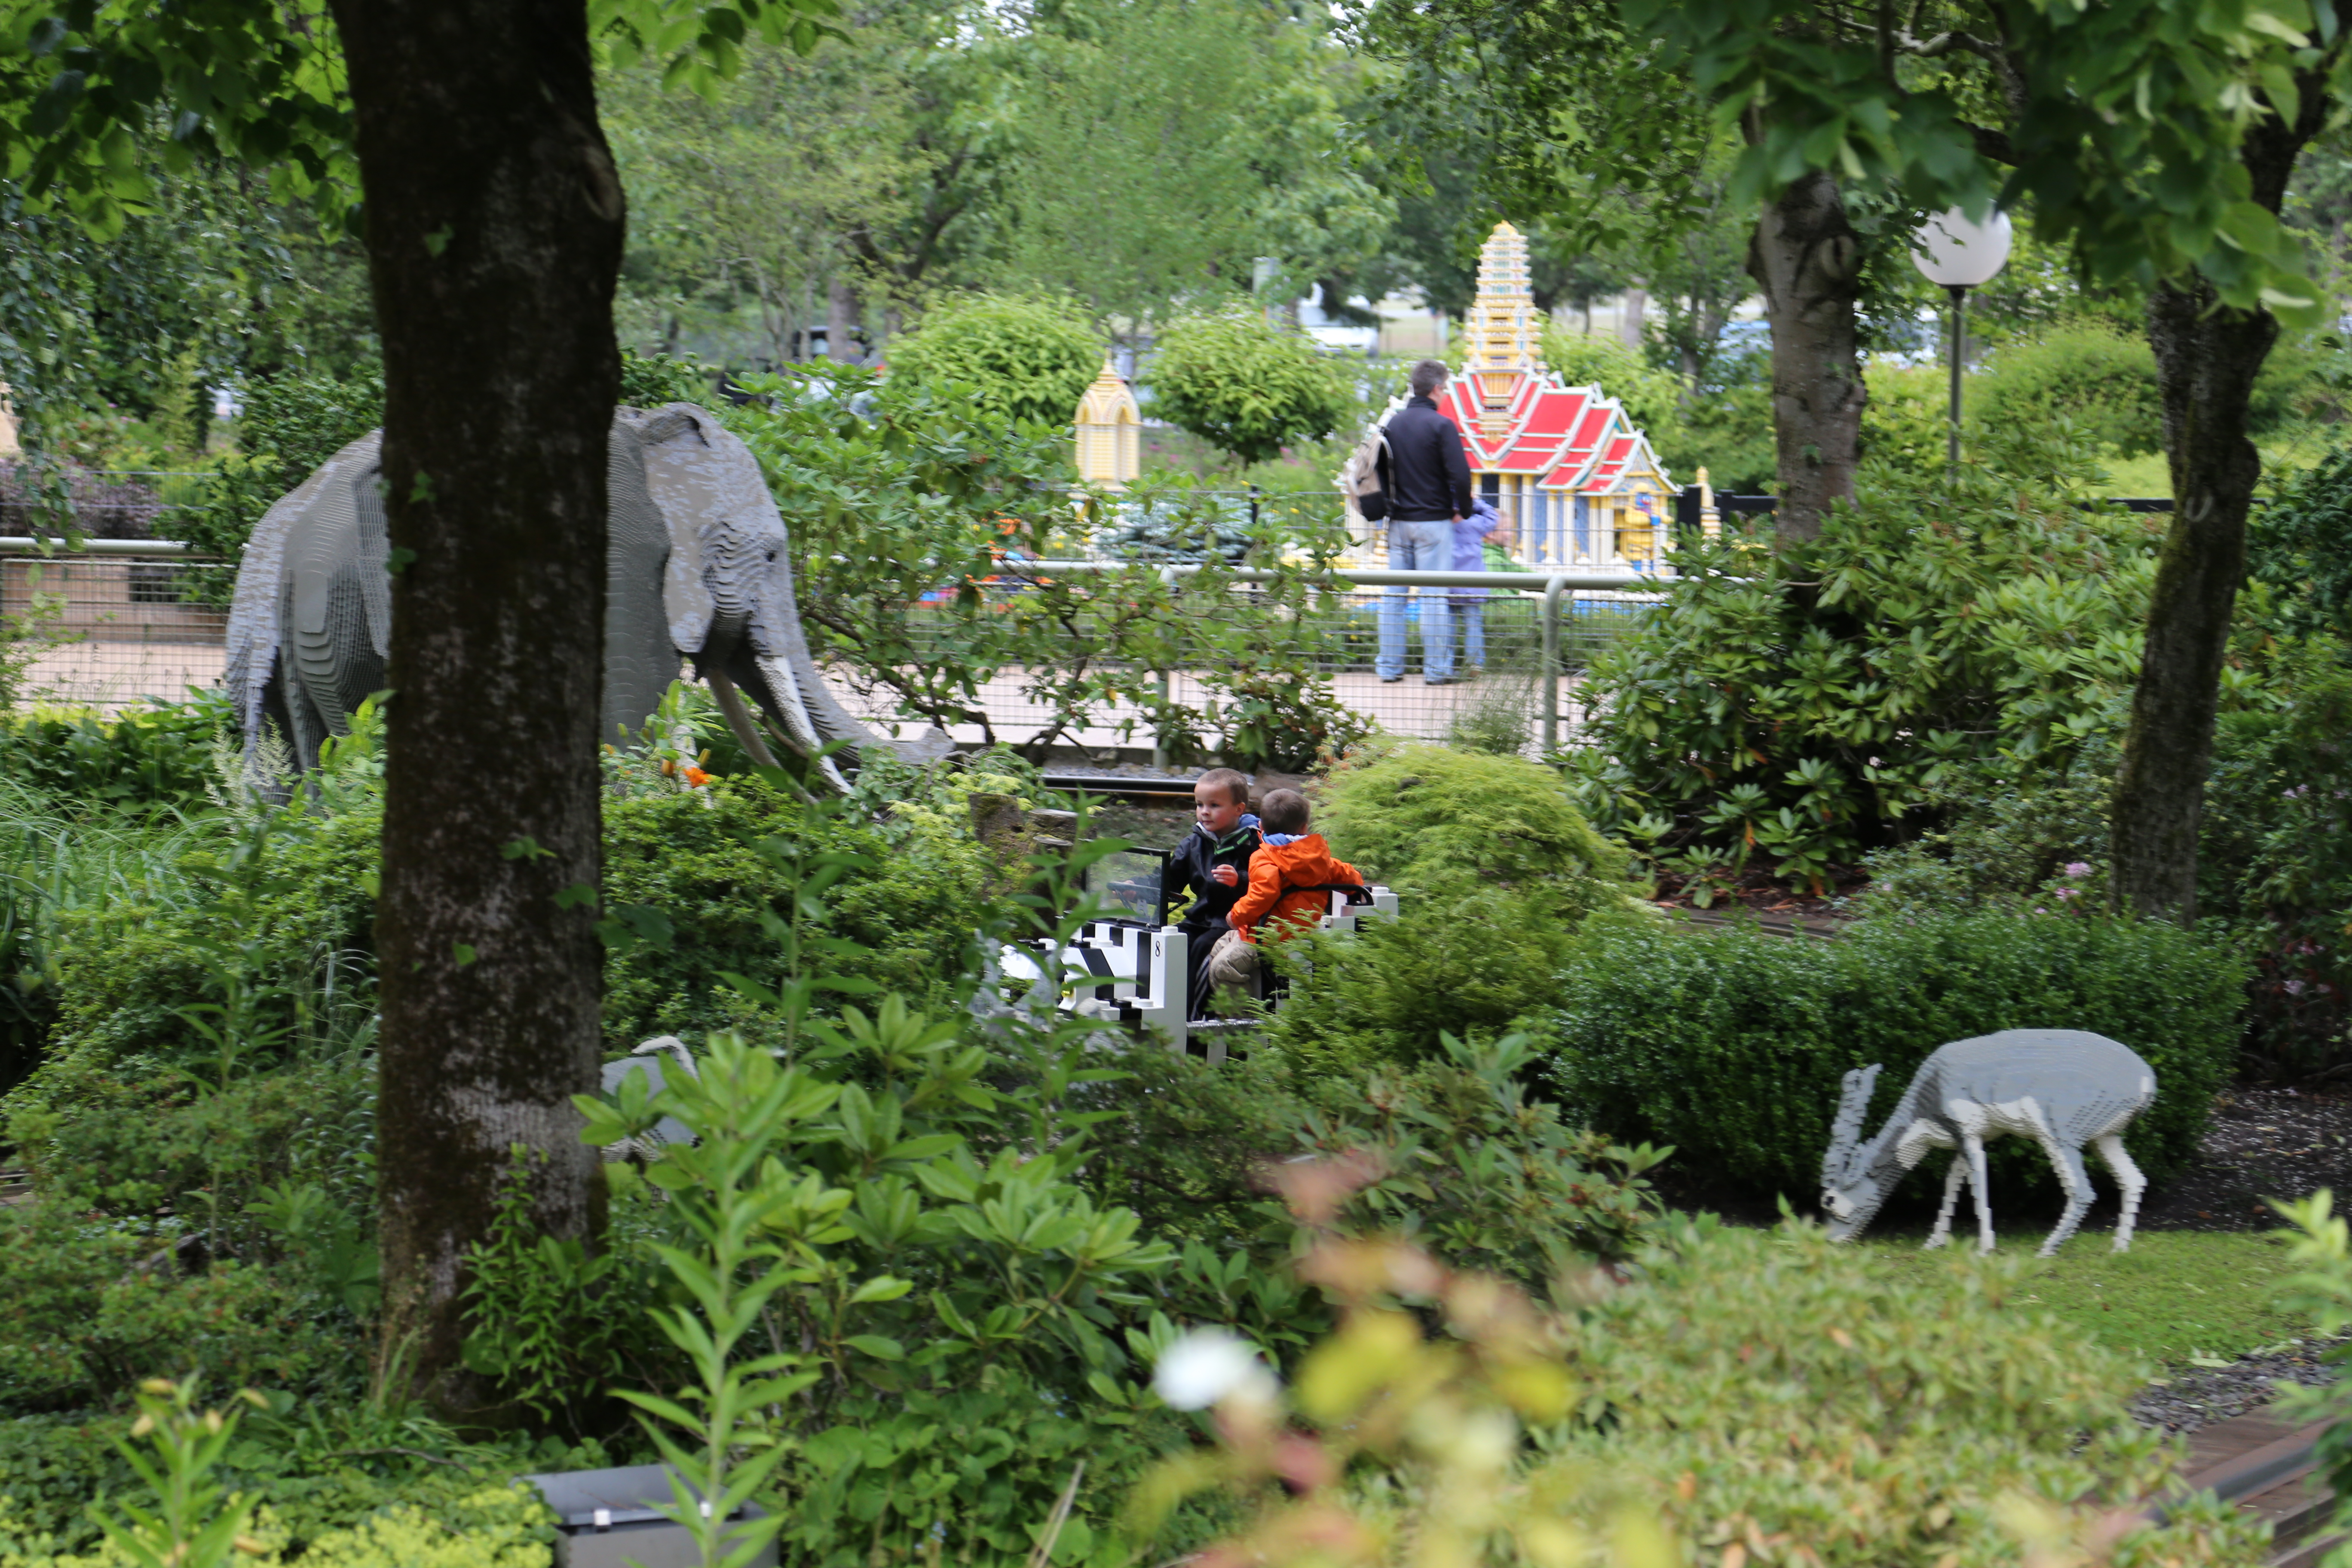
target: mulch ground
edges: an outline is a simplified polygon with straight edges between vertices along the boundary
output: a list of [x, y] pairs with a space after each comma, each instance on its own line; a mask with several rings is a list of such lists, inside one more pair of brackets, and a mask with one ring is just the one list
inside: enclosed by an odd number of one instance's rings
[[2192, 1164], [2144, 1203], [2140, 1223], [2146, 1228], [2221, 1231], [2270, 1230], [2282, 1223], [2263, 1198], [2300, 1199], [2325, 1185], [2340, 1194], [2352, 1193], [2352, 1099], [2302, 1093], [2294, 1089], [2242, 1088], [2223, 1092]]
[[1728, 879], [1702, 880], [1662, 874], [1656, 881], [1655, 901], [1665, 908], [1696, 910], [1717, 916], [1741, 909], [1759, 916], [1819, 920], [1851, 918], [1846, 900], [1866, 885], [1868, 877], [1856, 868], [1832, 867], [1818, 894], [1809, 890], [1793, 891], [1762, 870], [1753, 870]]

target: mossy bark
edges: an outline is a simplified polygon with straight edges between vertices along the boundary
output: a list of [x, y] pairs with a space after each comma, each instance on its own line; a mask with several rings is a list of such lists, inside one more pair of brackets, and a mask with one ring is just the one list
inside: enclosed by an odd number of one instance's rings
[[1772, 338], [1772, 405], [1778, 461], [1777, 532], [1785, 539], [1816, 538], [1830, 506], [1853, 498], [1861, 418], [1866, 398], [1857, 340], [1862, 247], [1848, 220], [1837, 183], [1828, 174], [1812, 173], [1791, 184], [1762, 210], [1751, 239], [1747, 268], [1760, 288]]
[[591, 904], [558, 895], [599, 883], [598, 720], [605, 575], [606, 440], [620, 375], [610, 310], [624, 234], [623, 194], [598, 120], [583, 0], [334, 0], [354, 103], [371, 274], [386, 366], [384, 469], [394, 576], [382, 889], [376, 927], [383, 1002], [378, 1162], [386, 1299], [383, 1355], [445, 1412], [483, 1407], [459, 1361], [467, 1251], [488, 1229], [497, 1176], [518, 1143], [534, 1153], [537, 1220], [558, 1237], [593, 1234], [602, 1187], [568, 1097], [595, 1084], [601, 961]]
[[[2202, 279], [2157, 288], [2148, 305], [2148, 331], [2157, 363], [2174, 507], [2153, 590], [2147, 637], [2110, 816], [2112, 879], [2118, 903], [2143, 915], [2194, 921], [2202, 794], [2210, 762], [2221, 678], [2236, 597], [2246, 573], [2246, 520], [2263, 465], [2248, 432], [2254, 384], [2279, 331], [2268, 311], [2223, 310]], [[2253, 200], [2277, 214], [2297, 155], [2323, 122], [2333, 102], [2316, 74], [2305, 73], [2297, 120], [2271, 116], [2249, 132], [2242, 153]]]

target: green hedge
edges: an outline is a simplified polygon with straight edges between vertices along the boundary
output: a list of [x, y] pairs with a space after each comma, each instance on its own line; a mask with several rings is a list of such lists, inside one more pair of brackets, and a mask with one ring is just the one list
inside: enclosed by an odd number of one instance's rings
[[[2158, 1099], [2126, 1136], [2134, 1158], [2159, 1183], [2188, 1161], [2235, 1056], [2247, 967], [2239, 954], [2169, 925], [2063, 916], [1973, 916], [1860, 922], [1838, 942], [1780, 939], [1746, 931], [1704, 932], [1642, 921], [1594, 921], [1566, 973], [1553, 1071], [1573, 1114], [1618, 1137], [1655, 1139], [1676, 1146], [1676, 1165], [1708, 1182], [1765, 1186], [1810, 1196], [1815, 1190], [1843, 1072], [1884, 1062], [1869, 1125], [1887, 1114], [1921, 1059], [1947, 1042], [2014, 1027], [2083, 1028], [2119, 1039], [2146, 1058], [2158, 1076]], [[2015, 1177], [2035, 1165], [2011, 1155]]]
[[226, 693], [192, 691], [187, 700], [131, 709], [113, 718], [85, 709], [39, 709], [0, 713], [0, 778], [39, 789], [82, 806], [139, 811], [201, 806], [215, 776], [212, 752], [217, 736], [236, 733], [235, 718]]

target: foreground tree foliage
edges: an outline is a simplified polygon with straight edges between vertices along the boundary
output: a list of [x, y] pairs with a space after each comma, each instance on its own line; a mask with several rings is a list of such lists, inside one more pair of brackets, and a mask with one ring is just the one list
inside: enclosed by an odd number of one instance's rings
[[[565, 1097], [593, 1083], [598, 1005], [596, 709], [604, 586], [604, 446], [620, 372], [610, 312], [625, 217], [621, 188], [598, 124], [590, 18], [584, 4], [533, 0], [483, 6], [425, 1], [303, 11], [236, 2], [195, 15], [173, 7], [15, 9], [10, 31], [19, 61], [0, 95], [0, 145], [34, 197], [58, 200], [96, 233], [111, 232], [146, 190], [130, 150], [162, 125], [166, 165], [219, 157], [268, 165], [284, 188], [341, 205], [356, 166], [385, 365], [385, 500], [395, 575], [380, 949], [384, 971], [382, 1123], [386, 1360], [449, 1405], [469, 1404], [457, 1358], [464, 1254], [489, 1226], [497, 1172], [514, 1142], [542, 1152], [534, 1205], [551, 1233], [581, 1236], [594, 1227], [593, 1160], [576, 1145]], [[747, 17], [772, 37], [814, 45], [814, 10], [782, 5], [614, 5], [597, 18], [626, 48], [673, 55], [677, 76], [710, 75], [733, 62]]]
[[[2126, 1360], [2087, 1345], [2034, 1308], [2015, 1263], [1965, 1260], [1900, 1273], [1805, 1225], [1767, 1233], [1690, 1226], [1639, 1255], [1639, 1284], [1585, 1275], [1573, 1310], [1545, 1310], [1498, 1279], [1455, 1268], [1398, 1239], [1360, 1240], [1328, 1221], [1361, 1170], [1339, 1160], [1285, 1167], [1282, 1187], [1318, 1241], [1297, 1267], [1339, 1304], [1340, 1327], [1315, 1346], [1286, 1389], [1207, 1334], [1160, 1363], [1167, 1396], [1216, 1408], [1217, 1452], [1171, 1458], [1139, 1491], [1133, 1513], [1143, 1533], [1177, 1502], [1208, 1491], [1241, 1515], [1235, 1530], [1204, 1554], [1216, 1563], [1313, 1559], [1340, 1568], [1378, 1568], [1404, 1539], [1435, 1562], [1525, 1561], [1547, 1568], [1664, 1568], [1697, 1559], [1798, 1561], [1830, 1568], [1992, 1568], [2019, 1557], [2130, 1568], [2213, 1568], [2258, 1561], [2264, 1532], [2209, 1496], [2172, 1506], [2163, 1525], [2149, 1525], [2126, 1503], [2169, 1486], [2178, 1451], [2119, 1411], [2139, 1378]], [[2343, 1321], [2340, 1225], [2333, 1321]]]

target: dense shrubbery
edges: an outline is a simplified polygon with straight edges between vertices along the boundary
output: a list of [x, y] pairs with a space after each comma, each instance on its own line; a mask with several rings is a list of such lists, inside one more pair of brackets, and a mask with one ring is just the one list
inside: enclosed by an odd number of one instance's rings
[[[1226, 1237], [1278, 1257], [1290, 1249], [1292, 1221], [1266, 1201], [1263, 1163], [1271, 1156], [1299, 1157], [1354, 1150], [1367, 1154], [1355, 1191], [1336, 1217], [1352, 1232], [1394, 1227], [1416, 1236], [1452, 1263], [1493, 1270], [1539, 1295], [1551, 1290], [1572, 1258], [1623, 1259], [1660, 1218], [1642, 1173], [1656, 1162], [1652, 1150], [1617, 1146], [1562, 1122], [1557, 1108], [1529, 1094], [1534, 1038], [1517, 1035], [1482, 1044], [1444, 1036], [1427, 1062], [1360, 1073], [1310, 1069], [1278, 1049], [1213, 1069], [1192, 1058], [1144, 1051], [1122, 1058], [1121, 1075], [1097, 1090], [1101, 1105], [1117, 1112], [1094, 1131], [1089, 1181], [1134, 1207], [1155, 1233], [1192, 1243]], [[1300, 1321], [1270, 1344], [1291, 1343], [1321, 1321], [1311, 1298], [1288, 1309]], [[1257, 1275], [1250, 1288], [1295, 1295], [1296, 1282]], [[1265, 1315], [1233, 1304], [1234, 1319], [1256, 1328]]]
[[1639, 887], [1627, 877], [1627, 854], [1591, 828], [1570, 803], [1556, 773], [1524, 760], [1416, 744], [1371, 746], [1335, 771], [1322, 793], [1318, 823], [1337, 854], [1402, 893], [1401, 919], [1338, 939], [1310, 933], [1282, 944], [1278, 963], [1293, 976], [1288, 996], [1264, 1027], [1267, 1041], [1307, 1060], [1362, 1066], [1434, 1057], [1446, 1032], [1490, 1039], [1547, 1005], [1577, 923], [1596, 910], [1621, 906]]
[[1760, 861], [1781, 878], [1810, 883], [1933, 816], [1938, 790], [1962, 763], [2003, 755], [2028, 762], [2058, 755], [2104, 726], [2134, 677], [2158, 530], [2141, 518], [2077, 510], [2061, 477], [1968, 468], [1959, 481], [1913, 482], [1885, 471], [1860, 506], [1832, 513], [1817, 540], [1772, 546], [1744, 537], [1692, 555], [1664, 605], [1593, 662], [1584, 691], [1594, 715], [1570, 758], [1580, 800], [1598, 825], [1682, 866]]
[[[247, 1532], [257, 1552], [238, 1554], [257, 1568], [297, 1563], [331, 1568], [523, 1568], [544, 1562], [553, 1530], [541, 1502], [507, 1482], [514, 1472], [593, 1468], [611, 1461], [596, 1445], [467, 1443], [416, 1413], [362, 1406], [355, 1420], [281, 1396], [261, 1414], [248, 1409], [211, 1481], [262, 1501]], [[105, 1546], [91, 1511], [139, 1495], [140, 1481], [119, 1448], [121, 1422], [49, 1416], [0, 1422], [0, 1568], [125, 1568], [130, 1560]]]
[[[1309, 1289], [1280, 1270], [1294, 1232], [1252, 1186], [1264, 1158], [1344, 1144], [1373, 1151], [1386, 1172], [1348, 1212], [1350, 1226], [1415, 1229], [1448, 1254], [1544, 1287], [1570, 1263], [1628, 1253], [1657, 1215], [1640, 1172], [1652, 1157], [1570, 1130], [1522, 1089], [1525, 1042], [1437, 1043], [1430, 1067], [1378, 1079], [1269, 1073], [1243, 1082], [1150, 1049], [1123, 1063], [1075, 1035], [968, 1016], [969, 953], [1021, 919], [1022, 868], [985, 856], [962, 809], [966, 782], [1024, 790], [1019, 764], [971, 781], [881, 767], [841, 806], [808, 806], [747, 775], [693, 786], [675, 763], [698, 754], [693, 703], [667, 703], [643, 749], [607, 760], [607, 903], [662, 915], [610, 960], [610, 1045], [675, 1031], [709, 1056], [728, 1029], [785, 1047], [815, 1097], [761, 1137], [807, 1227], [801, 1272], [776, 1304], [825, 1368], [821, 1390], [794, 1404], [794, 1454], [779, 1482], [800, 1562], [863, 1563], [880, 1535], [914, 1553], [940, 1518], [972, 1563], [1020, 1557], [1080, 1458], [1089, 1466], [1064, 1555], [1108, 1562], [1120, 1498], [1154, 1456], [1192, 1439], [1142, 1387], [1141, 1363], [1186, 1323], [1223, 1322], [1286, 1357], [1324, 1321]], [[372, 991], [366, 967], [380, 773], [370, 715], [282, 806], [214, 778], [216, 806], [102, 844], [88, 815], [43, 807], [67, 862], [32, 912], [59, 1007], [41, 1068], [5, 1100], [6, 1129], [43, 1201], [0, 1220], [0, 1288], [14, 1310], [0, 1357], [0, 1410], [20, 1415], [104, 1405], [142, 1374], [201, 1370], [214, 1389], [251, 1383], [286, 1408], [354, 1409], [373, 1318]], [[538, 1237], [518, 1207], [479, 1257], [467, 1358], [521, 1415], [576, 1435], [620, 1430], [606, 1387], [674, 1387], [689, 1371], [647, 1310], [682, 1298], [654, 1248], [695, 1240], [692, 1192], [656, 1160], [664, 1198], [618, 1167], [611, 1237], [599, 1254]], [[1467, 796], [1526, 843], [1415, 831], [1435, 889], [1506, 875], [1536, 907], [1614, 894], [1617, 857], [1568, 811], [1550, 775], [1528, 764], [1467, 758], [1497, 777], [1463, 781]], [[293, 1539], [321, 1542], [353, 1521], [354, 1485], [292, 1464], [266, 1475], [273, 1497], [324, 1499]], [[818, 977], [906, 991], [931, 1008], [930, 1020], [886, 1000], [865, 1024]], [[1213, 1172], [1182, 1129], [1206, 1119], [1225, 1139]], [[456, 1491], [402, 1519], [464, 1526]], [[919, 1293], [857, 1292], [883, 1275], [927, 1282]], [[47, 1514], [10, 1521], [26, 1541], [62, 1528]], [[1180, 1548], [1210, 1526], [1188, 1515], [1166, 1539]], [[442, 1437], [377, 1446], [446, 1452]]]
[[[2107, 1501], [2152, 1494], [2176, 1460], [2162, 1434], [2134, 1423], [2124, 1411], [2145, 1372], [2037, 1311], [2016, 1264], [1962, 1260], [1934, 1268], [1887, 1269], [1805, 1227], [1771, 1233], [1723, 1230], [1651, 1256], [1653, 1287], [1609, 1293], [1566, 1325], [1566, 1361], [1609, 1413], [1581, 1428], [1559, 1463], [1620, 1466], [1626, 1491], [1679, 1537], [1695, 1542], [1793, 1531], [1824, 1568], [2015, 1562], [2016, 1534], [2040, 1528], [2061, 1539], [2095, 1529]], [[2118, 1554], [2130, 1563], [2242, 1563], [2259, 1554], [2255, 1531], [2218, 1507], [2175, 1514], [2166, 1536], [2139, 1535]], [[2019, 1518], [2018, 1499], [2033, 1499], [2042, 1517]]]
[[2162, 414], [2153, 353], [2144, 332], [2127, 332], [2102, 320], [2084, 320], [2058, 324], [2032, 338], [1996, 349], [1986, 373], [1971, 380], [1970, 414], [1997, 428], [2046, 428], [2063, 419], [2078, 436], [2105, 450], [2126, 457], [2159, 452], [2163, 443]]
[[50, 793], [91, 809], [131, 813], [203, 805], [217, 782], [213, 753], [215, 741], [231, 720], [226, 697], [218, 691], [192, 691], [184, 703], [131, 709], [113, 717], [87, 710], [37, 709], [0, 713], [0, 776], [18, 785]]
[[[1637, 1284], [1582, 1278], [1574, 1311], [1537, 1310], [1487, 1277], [1447, 1271], [1411, 1247], [1324, 1245], [1300, 1265], [1345, 1303], [1345, 1320], [1288, 1389], [1232, 1385], [1216, 1405], [1223, 1452], [1170, 1463], [1139, 1500], [1147, 1510], [1215, 1488], [1248, 1510], [1238, 1535], [1213, 1549], [1217, 1561], [1286, 1562], [1308, 1540], [1329, 1568], [1380, 1568], [1402, 1539], [1438, 1561], [1509, 1560], [1639, 1568], [1697, 1560], [1792, 1560], [1830, 1568], [1993, 1568], [2019, 1558], [2147, 1568], [2252, 1564], [2267, 1546], [2267, 1531], [2209, 1495], [2169, 1502], [2164, 1525], [2149, 1528], [2117, 1506], [2172, 1487], [2181, 1449], [2124, 1414], [2142, 1372], [2033, 1310], [2018, 1264], [1963, 1259], [1898, 1273], [1807, 1226], [1769, 1234], [1691, 1226], [1637, 1261]], [[1310, 1212], [1348, 1173], [1332, 1166], [1292, 1178], [1288, 1188]], [[1298, 1476], [1354, 1479], [1299, 1495]]]
[[676, 792], [613, 801], [604, 814], [605, 894], [608, 903], [658, 909], [675, 931], [667, 944], [635, 944], [607, 958], [604, 1018], [607, 1049], [618, 1054], [654, 1034], [678, 1033], [695, 1042], [712, 1026], [749, 1026], [750, 1019], [721, 976], [730, 971], [766, 979], [777, 950], [766, 921], [791, 913], [791, 894], [816, 856], [853, 858], [853, 873], [833, 892], [830, 934], [853, 941], [861, 950], [841, 971], [939, 1005], [977, 932], [1002, 923], [1010, 907], [990, 894], [991, 867], [968, 832], [951, 839], [812, 816], [799, 804], [748, 776], [713, 792]]
[[[1842, 1074], [1856, 1067], [1883, 1062], [1874, 1114], [1885, 1115], [1919, 1062], [1940, 1044], [2013, 1027], [2082, 1028], [2123, 1040], [2156, 1068], [2160, 1095], [2126, 1135], [2134, 1158], [2158, 1182], [2186, 1162], [2234, 1064], [2246, 965], [2230, 948], [2162, 923], [2059, 914], [2023, 918], [2004, 914], [1863, 921], [1834, 943], [1786, 940], [1742, 931], [1707, 934], [1633, 920], [1592, 922], [1562, 977], [1553, 1076], [1572, 1112], [1619, 1136], [1654, 1138], [1675, 1146], [1678, 1165], [1706, 1182], [1780, 1190], [1804, 1198], [1814, 1190]], [[2012, 1155], [2016, 1173], [2047, 1181], [2047, 1162]]]

